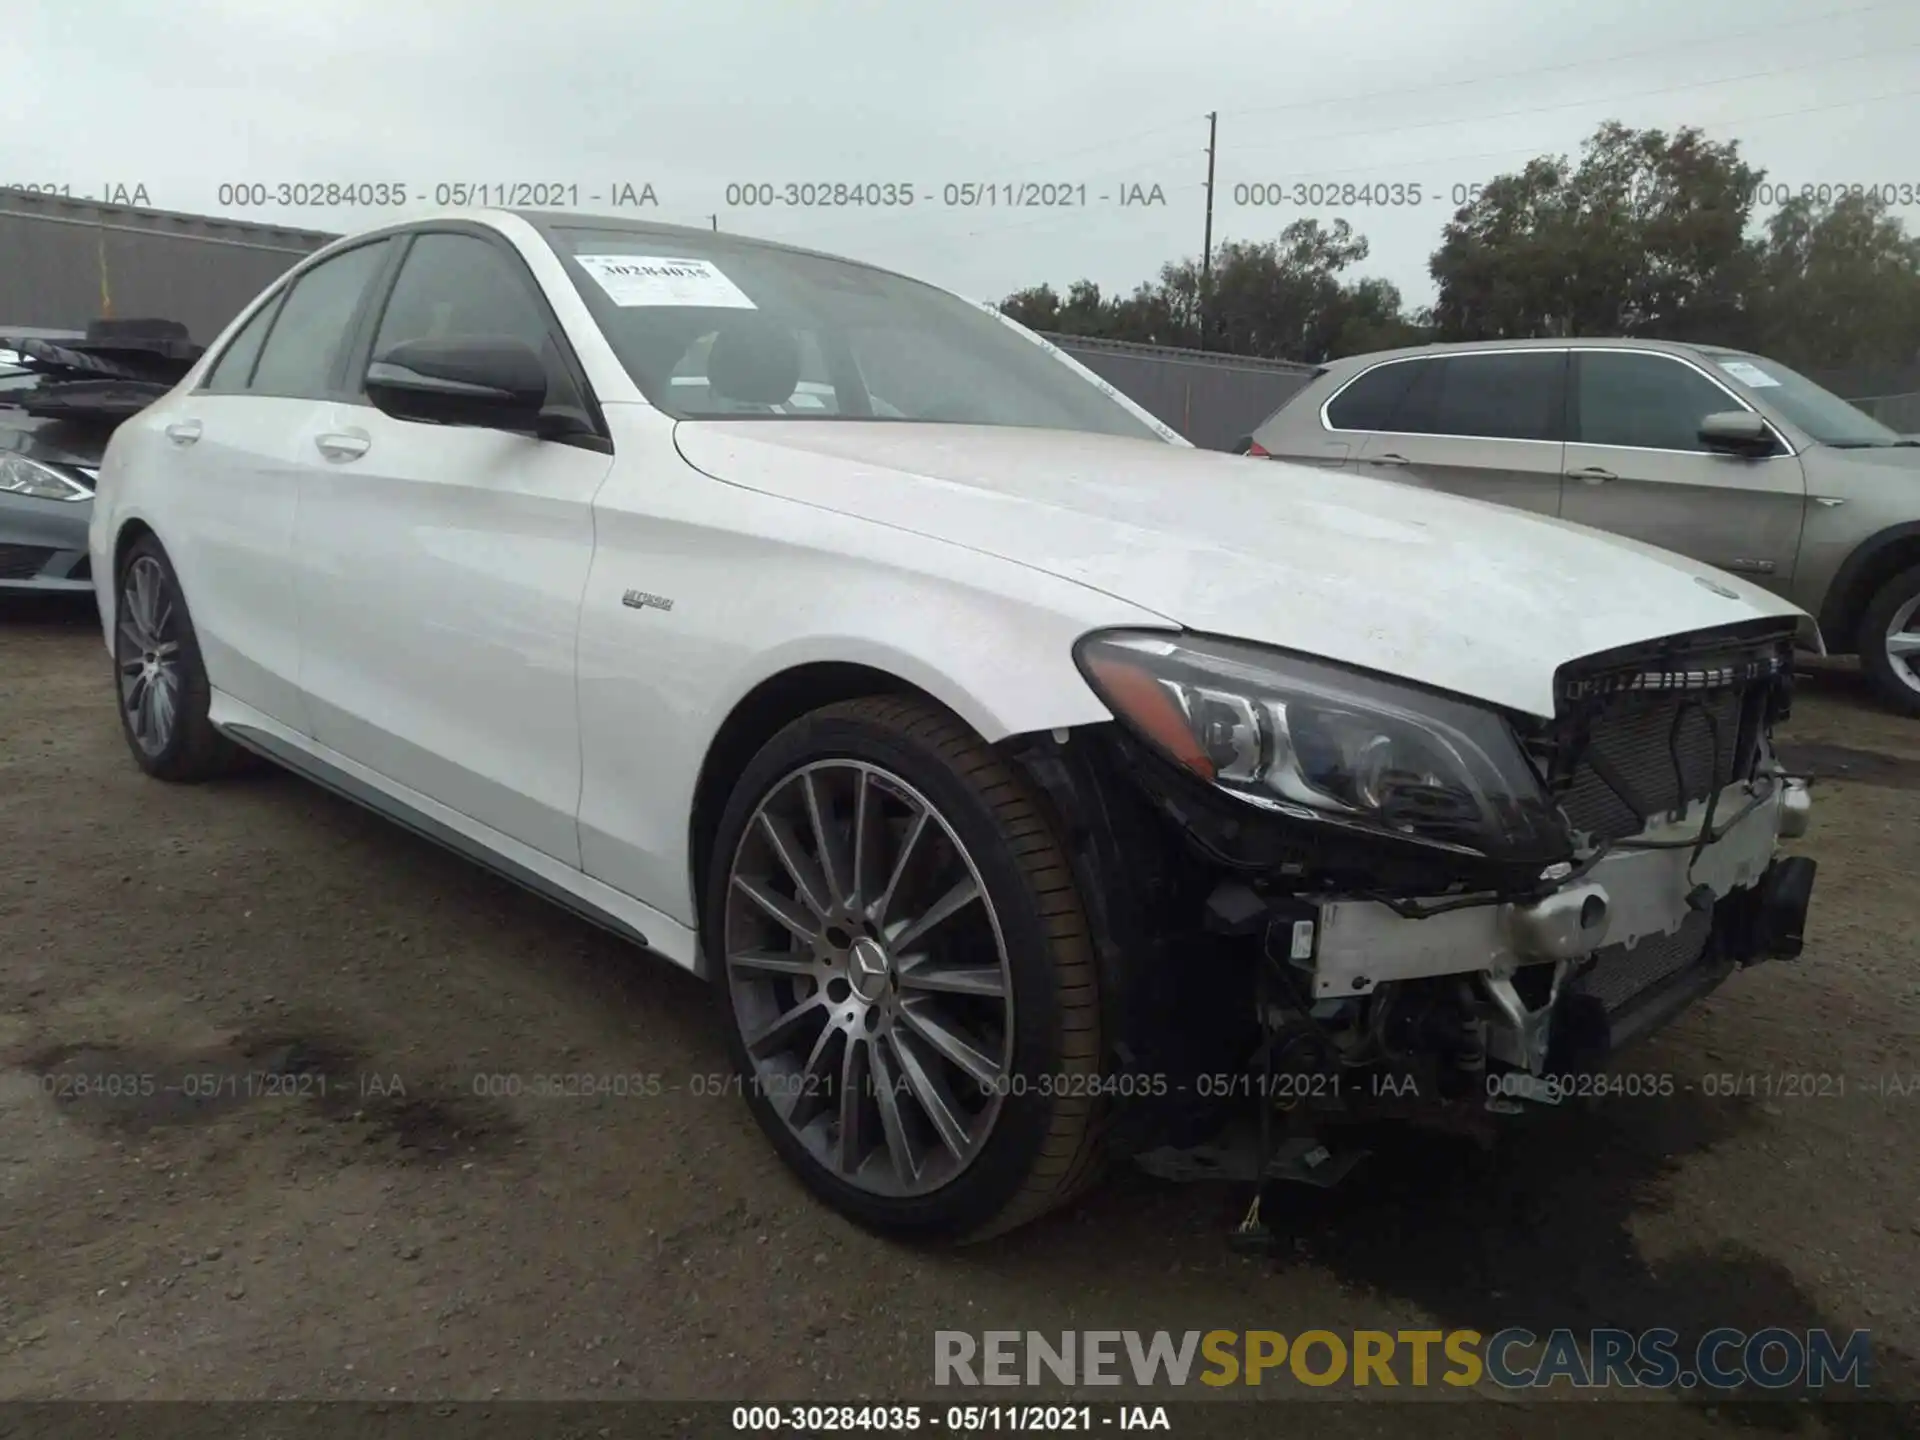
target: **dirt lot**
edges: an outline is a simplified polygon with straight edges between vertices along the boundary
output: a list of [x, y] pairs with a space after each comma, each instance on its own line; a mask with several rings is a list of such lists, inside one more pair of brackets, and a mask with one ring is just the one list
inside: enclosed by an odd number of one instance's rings
[[[1880, 1395], [1920, 1400], [1920, 725], [1876, 711], [1848, 670], [1823, 670], [1807, 683], [1788, 737], [1821, 777], [1809, 850], [1822, 865], [1807, 956], [1740, 977], [1636, 1055], [1632, 1068], [1678, 1076], [1677, 1095], [1554, 1114], [1486, 1168], [1455, 1142], [1413, 1140], [1375, 1159], [1333, 1198], [1299, 1198], [1278, 1221], [1293, 1237], [1279, 1258], [1233, 1254], [1223, 1238], [1245, 1196], [1122, 1174], [1076, 1211], [971, 1252], [920, 1254], [876, 1241], [822, 1210], [779, 1167], [738, 1100], [696, 1093], [727, 1064], [701, 985], [530, 896], [308, 785], [272, 772], [196, 789], [146, 781], [123, 751], [95, 624], [86, 609], [11, 608], [0, 615], [0, 1379], [0, 1399], [930, 1398], [935, 1329], [1477, 1327], [1871, 1328]], [[1915, 1412], [1819, 1401], [1786, 1411], [1661, 1401], [1610, 1417], [1648, 1435], [1911, 1433]], [[557, 1074], [661, 1076], [661, 1094], [544, 1100], [487, 1095], [488, 1076]], [[1316, 1429], [1355, 1434], [1434, 1434], [1432, 1404], [1325, 1406]], [[1730, 1099], [1702, 1093], [1713, 1075], [1846, 1077], [1848, 1093]], [[151, 1095], [59, 1097], [61, 1075], [152, 1076]], [[244, 1075], [273, 1068], [327, 1077], [325, 1094], [249, 1095]]]

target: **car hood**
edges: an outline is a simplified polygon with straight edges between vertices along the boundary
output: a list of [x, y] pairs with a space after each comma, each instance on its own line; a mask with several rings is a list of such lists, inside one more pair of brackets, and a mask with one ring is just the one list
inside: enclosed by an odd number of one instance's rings
[[1798, 608], [1744, 581], [1663, 550], [1524, 512], [1352, 474], [1128, 439], [1014, 428], [820, 421], [682, 421], [674, 431], [683, 458], [714, 478], [964, 546], [1091, 586], [1197, 631], [1247, 639], [1393, 675], [1533, 715], [1554, 714], [1553, 672], [1569, 659], [1664, 636], [1763, 617], [1803, 617]]

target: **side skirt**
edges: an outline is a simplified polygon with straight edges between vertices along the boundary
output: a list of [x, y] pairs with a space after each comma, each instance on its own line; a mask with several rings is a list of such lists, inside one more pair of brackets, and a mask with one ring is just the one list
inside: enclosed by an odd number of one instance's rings
[[706, 975], [693, 931], [643, 903], [551, 857], [444, 806], [294, 732], [262, 713], [216, 690], [210, 710], [210, 721], [232, 741], [305, 779], [467, 859], [614, 934], [697, 974]]

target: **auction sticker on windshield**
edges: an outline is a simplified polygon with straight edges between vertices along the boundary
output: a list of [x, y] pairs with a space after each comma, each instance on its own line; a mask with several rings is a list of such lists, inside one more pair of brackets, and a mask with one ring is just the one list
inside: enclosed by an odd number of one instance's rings
[[673, 306], [756, 309], [755, 303], [710, 261], [692, 258], [634, 255], [582, 254], [574, 257], [615, 303], [623, 308]]
[[1750, 387], [1761, 388], [1778, 386], [1780, 382], [1756, 366], [1747, 361], [1722, 361], [1721, 368], [1738, 380]]

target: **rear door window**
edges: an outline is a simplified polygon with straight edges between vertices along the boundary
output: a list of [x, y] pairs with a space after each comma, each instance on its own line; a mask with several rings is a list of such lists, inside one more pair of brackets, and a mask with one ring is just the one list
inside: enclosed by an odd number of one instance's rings
[[337, 254], [300, 276], [280, 306], [257, 362], [249, 390], [255, 394], [316, 399], [326, 398], [332, 393], [334, 376], [365, 293], [384, 267], [391, 241], [383, 239]]
[[255, 365], [284, 295], [276, 296], [255, 313], [229, 343], [211, 369], [202, 388], [210, 394], [231, 394], [246, 391], [251, 381]]
[[1450, 356], [1426, 362], [1386, 428], [1396, 432], [1479, 438], [1554, 441], [1561, 437], [1566, 353], [1558, 351], [1508, 351]]

